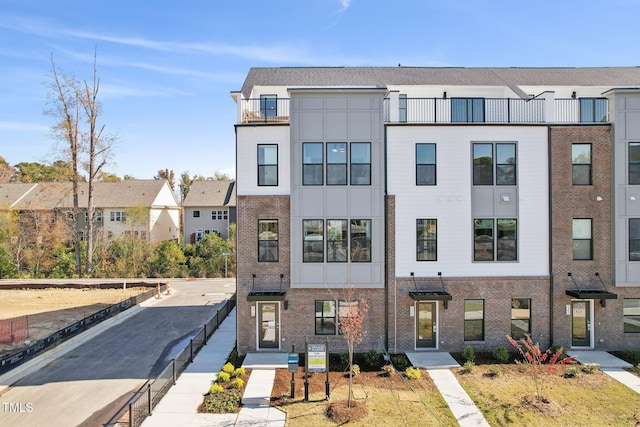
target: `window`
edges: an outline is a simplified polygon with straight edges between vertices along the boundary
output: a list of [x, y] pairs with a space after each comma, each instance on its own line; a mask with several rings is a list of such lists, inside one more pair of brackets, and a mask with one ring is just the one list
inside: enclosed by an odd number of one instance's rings
[[480, 299], [468, 299], [464, 301], [464, 341], [480, 341], [484, 340], [484, 300]]
[[509, 218], [511, 219], [499, 219], [495, 220], [497, 227], [497, 235], [494, 231], [494, 219], [474, 219], [474, 261], [513, 261], [517, 261], [517, 219]]
[[512, 143], [473, 143], [473, 185], [494, 185], [494, 147], [495, 149], [495, 185], [516, 185], [516, 166], [517, 162], [516, 153], [516, 144]]
[[407, 95], [405, 94], [399, 94], [399, 121], [403, 123], [407, 123]]
[[573, 219], [573, 260], [593, 260], [592, 230], [592, 219]]
[[347, 143], [327, 143], [326, 149], [327, 167], [326, 175], [327, 177], [327, 185], [347, 185]]
[[347, 240], [347, 220], [327, 220], [327, 262], [346, 262], [347, 260], [348, 247]]
[[359, 303], [356, 301], [338, 301], [338, 332], [341, 336], [343, 334], [340, 323], [340, 319], [347, 318], [358, 315], [358, 308]]
[[628, 185], [640, 185], [640, 142], [629, 142], [628, 163]]
[[303, 220], [303, 262], [324, 262], [324, 220]]
[[525, 337], [526, 334], [531, 334], [531, 321], [530, 323], [531, 313], [530, 307], [531, 305], [531, 300], [527, 298], [513, 298], [511, 304], [511, 337], [517, 340]]
[[623, 301], [623, 309], [624, 329], [624, 333], [640, 333], [640, 299], [635, 299], [625, 298]]
[[591, 149], [591, 144], [572, 144], [572, 185], [592, 185], [592, 172]]
[[629, 261], [640, 261], [640, 218], [629, 218]]
[[226, 210], [213, 210], [212, 213], [211, 218], [212, 216], [212, 220], [224, 220], [228, 219], [228, 211]]
[[351, 262], [371, 262], [371, 219], [352, 219], [350, 225], [351, 239]]
[[335, 301], [329, 300], [315, 300], [315, 335], [336, 335], [336, 305]]
[[200, 211], [198, 210], [194, 210], [192, 213], [193, 217], [195, 218], [199, 218], [200, 216]]
[[417, 219], [417, 261], [437, 261], [437, 219]]
[[428, 144], [418, 143], [416, 146], [416, 185], [436, 185], [436, 144]]
[[323, 143], [303, 143], [303, 185], [323, 185]]
[[350, 180], [351, 185], [371, 185], [371, 143], [351, 143], [351, 182]]
[[264, 117], [273, 117], [277, 116], [277, 95], [260, 95], [260, 103], [261, 115]]
[[607, 102], [606, 98], [580, 98], [580, 122], [593, 123], [606, 122], [607, 118]]
[[458, 122], [467, 123], [472, 122], [485, 122], [484, 111], [484, 98], [451, 98], [451, 122]]
[[79, 231], [79, 241], [84, 241], [86, 240], [85, 236], [85, 232], [83, 231]]
[[111, 211], [110, 214], [110, 221], [113, 222], [125, 222], [126, 220], [126, 213], [123, 211]]
[[258, 144], [258, 186], [278, 186], [278, 146], [274, 144]]
[[278, 220], [258, 220], [258, 262], [278, 262], [279, 258], [278, 227]]
[[[94, 221], [95, 222], [102, 222], [102, 211], [98, 210], [94, 210], [94, 215], [93, 213]], [[88, 222], [88, 211], [86, 211], [85, 210], [84, 215], [85, 222]]]

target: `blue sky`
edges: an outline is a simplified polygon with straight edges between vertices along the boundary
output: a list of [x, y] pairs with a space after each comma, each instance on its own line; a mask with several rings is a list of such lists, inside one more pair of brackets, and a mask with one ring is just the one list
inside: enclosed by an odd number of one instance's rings
[[309, 66], [467, 66], [640, 66], [640, 0], [578, 1], [569, 0], [513, 2], [494, 0], [477, 1], [417, 0], [383, 1], [379, 0], [229, 1], [101, 0], [0, 0], [0, 153], [11, 165], [24, 161], [48, 162], [57, 158], [49, 132], [53, 119], [45, 114], [52, 53], [58, 68], [81, 79], [91, 79], [94, 49], [97, 53], [105, 131], [118, 136], [113, 162], [104, 169], [109, 172], [144, 179], [152, 178], [160, 168], [212, 177], [217, 170], [235, 177], [235, 106], [229, 92], [239, 90], [250, 67]]

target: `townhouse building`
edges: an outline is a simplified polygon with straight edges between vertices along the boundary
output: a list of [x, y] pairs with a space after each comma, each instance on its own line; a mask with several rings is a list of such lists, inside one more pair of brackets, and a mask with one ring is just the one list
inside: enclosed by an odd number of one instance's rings
[[235, 181], [225, 180], [212, 181], [205, 180], [193, 182], [182, 204], [184, 217], [183, 222], [184, 243], [199, 243], [207, 234], [215, 233], [224, 239], [228, 238], [230, 224], [236, 223], [236, 206]]
[[252, 351], [288, 351], [292, 344], [329, 341], [334, 351], [345, 351], [337, 317], [363, 297], [370, 304], [363, 328], [368, 332], [358, 351], [387, 349], [391, 353], [420, 350], [460, 351], [467, 345], [484, 352], [508, 344], [505, 337], [530, 335], [544, 347], [555, 344], [568, 348], [618, 350], [637, 348], [640, 342], [640, 68], [506, 68], [322, 67], [314, 68], [251, 68], [240, 91], [231, 93], [236, 103], [237, 209], [238, 351], [242, 354]]

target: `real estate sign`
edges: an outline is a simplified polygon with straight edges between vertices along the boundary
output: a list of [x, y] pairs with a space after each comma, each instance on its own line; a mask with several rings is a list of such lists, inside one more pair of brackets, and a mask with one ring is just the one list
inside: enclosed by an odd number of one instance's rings
[[307, 368], [308, 372], [325, 372], [327, 361], [327, 353], [325, 344], [307, 344]]

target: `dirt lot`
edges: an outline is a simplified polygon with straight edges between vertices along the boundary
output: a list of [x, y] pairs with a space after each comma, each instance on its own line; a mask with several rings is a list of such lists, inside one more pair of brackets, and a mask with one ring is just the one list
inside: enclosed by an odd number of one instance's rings
[[[151, 288], [137, 287], [136, 288], [118, 289], [93, 289], [89, 288], [79, 289], [61, 288], [0, 290], [0, 320], [28, 316], [29, 342], [34, 342], [68, 325], [76, 322], [108, 306], [144, 292]], [[0, 356], [13, 352], [25, 346], [24, 340], [13, 345], [0, 343]]]

